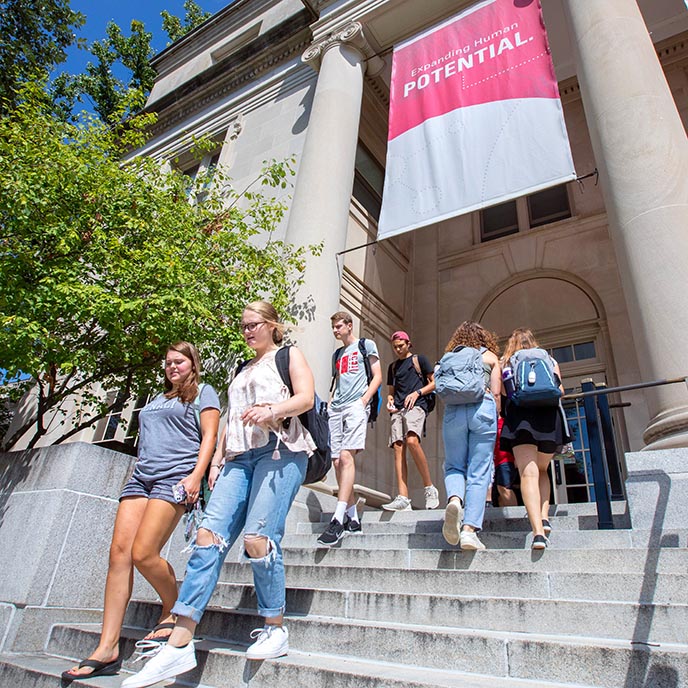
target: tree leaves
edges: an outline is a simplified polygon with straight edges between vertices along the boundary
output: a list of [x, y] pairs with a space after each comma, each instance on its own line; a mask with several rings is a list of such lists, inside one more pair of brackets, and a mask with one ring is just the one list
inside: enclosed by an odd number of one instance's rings
[[[33, 423], [32, 443], [46, 431], [44, 420], [69, 398], [78, 406], [82, 426], [94, 422], [115, 402], [105, 391], [126, 388], [131, 395], [160, 384], [160, 364], [167, 344], [180, 339], [193, 341], [212, 364], [207, 380], [222, 387], [233, 360], [245, 349], [237, 326], [245, 303], [266, 297], [284, 314], [300, 279], [305, 251], [275, 240], [272, 234], [285, 215], [286, 201], [283, 189], [289, 185], [293, 161], [270, 162], [252, 187], [244, 193], [235, 190], [224, 169], [212, 169], [212, 180], [200, 177], [191, 185], [192, 203], [187, 197], [189, 178], [177, 171], [165, 172], [159, 161], [143, 156], [121, 163], [123, 148], [140, 139], [151, 120], [150, 114], [112, 127], [93, 117], [74, 124], [50, 115], [49, 99], [38, 84], [26, 84], [19, 106], [0, 122], [0, 365], [9, 377], [30, 374], [37, 385], [38, 411]], [[10, 448], [19, 437], [8, 437], [4, 449]]]

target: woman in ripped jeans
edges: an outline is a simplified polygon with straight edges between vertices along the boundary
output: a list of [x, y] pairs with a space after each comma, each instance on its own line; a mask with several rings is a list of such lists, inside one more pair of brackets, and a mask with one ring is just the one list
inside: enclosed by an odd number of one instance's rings
[[[285, 581], [281, 545], [287, 514], [306, 472], [308, 457], [316, 446], [297, 416], [313, 406], [314, 386], [312, 373], [302, 353], [292, 346], [289, 359], [289, 371], [294, 391], [291, 397], [276, 368], [275, 355], [282, 342], [284, 329], [273, 306], [260, 300], [244, 308], [241, 326], [246, 343], [257, 354], [237, 374], [230, 386], [228, 420], [212, 462], [209, 482], [213, 491], [200, 527], [178, 599], [172, 611], [177, 617], [176, 625], [166, 646], [138, 673], [123, 682], [123, 688], [141, 688], [188, 671], [196, 666], [193, 635], [217, 583], [226, 553], [244, 529], [244, 555], [252, 565], [259, 613], [265, 618], [265, 625], [250, 634], [256, 640], [247, 650], [247, 659], [263, 659], [281, 656], [288, 653], [288, 633], [282, 622], [285, 605]], [[292, 419], [285, 430], [282, 420], [288, 417]]]

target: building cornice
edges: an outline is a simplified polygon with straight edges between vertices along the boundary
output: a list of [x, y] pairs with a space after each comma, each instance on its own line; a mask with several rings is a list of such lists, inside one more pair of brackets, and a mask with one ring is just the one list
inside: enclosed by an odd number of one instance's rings
[[276, 66], [298, 57], [309, 44], [311, 40], [311, 34], [307, 22], [307, 14], [302, 12], [262, 35], [243, 48], [178, 87], [159, 100], [152, 103], [146, 110], [159, 113], [158, 123], [151, 129], [154, 137], [201, 112], [213, 103], [227, 97], [239, 89], [254, 81]]

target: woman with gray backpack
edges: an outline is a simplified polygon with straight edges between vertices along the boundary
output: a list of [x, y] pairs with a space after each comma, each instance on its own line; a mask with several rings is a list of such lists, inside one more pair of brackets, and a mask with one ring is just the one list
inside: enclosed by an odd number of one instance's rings
[[568, 430], [560, 405], [560, 399], [563, 393], [559, 365], [544, 349], [540, 348], [533, 334], [529, 329], [519, 328], [514, 330], [507, 343], [502, 360], [504, 371], [503, 393], [506, 398], [503, 414], [505, 418], [500, 440], [500, 449], [513, 452], [521, 480], [521, 492], [533, 533], [532, 549], [545, 549], [549, 543], [548, 536], [551, 531], [551, 525], [548, 519], [550, 488], [548, 470], [555, 448], [570, 441]]
[[436, 394], [444, 401], [443, 436], [445, 451], [445, 486], [448, 499], [442, 532], [446, 541], [453, 545], [459, 544], [462, 550], [482, 550], [486, 548], [476, 534], [482, 529], [487, 493], [492, 475], [493, 453], [496, 438], [498, 413], [500, 404], [501, 374], [497, 353], [496, 337], [476, 322], [465, 321], [458, 327], [447, 344], [444, 355], [435, 369]]

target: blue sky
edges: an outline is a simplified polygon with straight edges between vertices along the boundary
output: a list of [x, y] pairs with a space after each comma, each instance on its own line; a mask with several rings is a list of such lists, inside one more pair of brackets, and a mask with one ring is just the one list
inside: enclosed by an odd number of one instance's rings
[[[86, 17], [86, 23], [78, 34], [89, 42], [105, 37], [105, 27], [110, 20], [114, 20], [128, 36], [131, 19], [138, 19], [144, 23], [147, 31], [152, 32], [153, 36], [152, 43], [157, 52], [161, 52], [166, 46], [168, 38], [162, 29], [162, 19], [160, 14], [164, 9], [180, 18], [184, 17], [183, 0], [120, 0], [116, 2], [107, 2], [103, 0], [70, 0], [72, 9], [82, 12]], [[74, 47], [70, 50], [67, 62], [58, 66], [58, 71], [67, 71], [73, 73], [81, 72], [90, 58], [86, 50], [79, 50]], [[204, 11], [214, 14], [230, 3], [230, 0], [195, 0]]]

